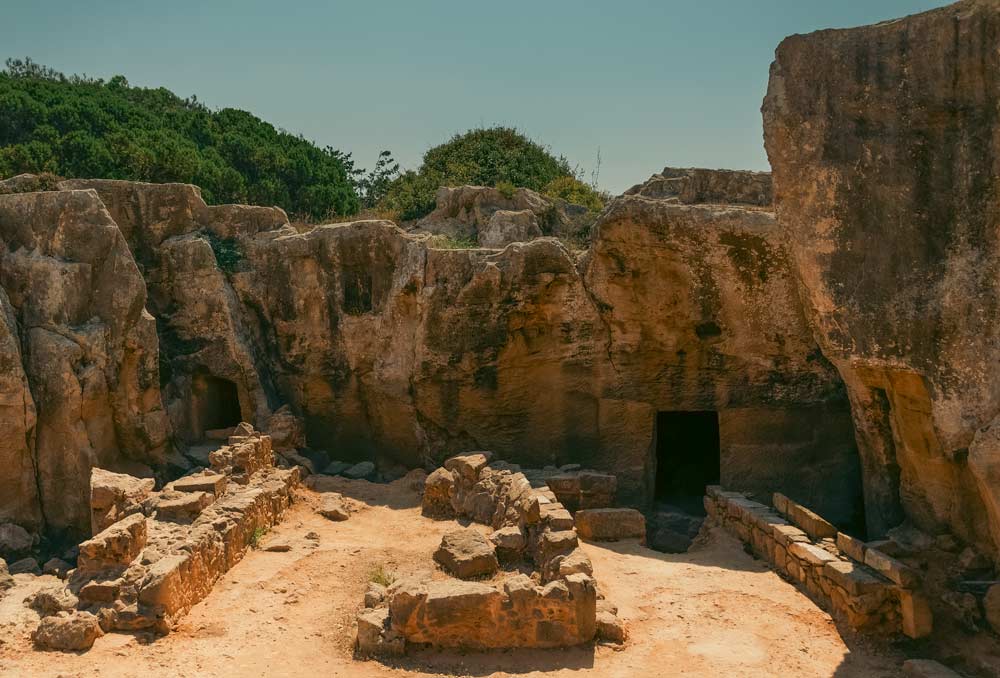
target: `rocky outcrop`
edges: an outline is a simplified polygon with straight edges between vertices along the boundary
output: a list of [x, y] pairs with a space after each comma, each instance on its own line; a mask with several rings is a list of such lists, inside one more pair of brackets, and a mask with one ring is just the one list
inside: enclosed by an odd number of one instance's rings
[[773, 167], [777, 209], [803, 287], [808, 317], [823, 351], [841, 373], [850, 395], [865, 477], [866, 513], [870, 535], [880, 535], [906, 517], [931, 534], [950, 530], [968, 542], [1000, 555], [999, 453], [994, 434], [1000, 412], [1000, 199], [997, 181], [1000, 133], [995, 104], [1000, 94], [1000, 54], [997, 50], [1000, 9], [995, 1], [971, 0], [901, 20], [852, 30], [828, 31], [786, 39], [778, 49], [763, 110], [767, 150]]
[[[783, 491], [844, 522], [853, 518], [859, 480], [847, 406], [838, 376], [820, 354], [801, 310], [788, 258], [772, 214], [758, 208], [683, 204], [631, 195], [614, 201], [594, 225], [592, 248], [582, 256], [552, 237], [510, 244], [503, 249], [442, 249], [426, 235], [406, 233], [388, 221], [368, 221], [322, 226], [301, 233], [289, 226], [280, 209], [206, 205], [195, 186], [74, 180], [55, 192], [9, 196], [3, 200], [62, 200], [87, 195], [135, 257], [121, 270], [143, 273], [148, 290], [144, 314], [138, 297], [139, 330], [114, 326], [112, 339], [127, 346], [159, 346], [159, 353], [138, 350], [128, 364], [144, 381], [127, 389], [132, 407], [145, 406], [167, 431], [161, 400], [179, 440], [193, 442], [244, 420], [278, 434], [286, 458], [304, 458], [289, 448], [302, 446], [334, 452], [343, 463], [377, 462], [383, 470], [427, 466], [472, 449], [493, 449], [513, 462], [535, 467], [573, 463], [617, 475], [617, 501], [640, 506], [651, 499], [657, 466], [657, 412], [717, 411], [724, 483], [745, 491]], [[488, 189], [459, 188], [443, 196], [439, 211], [487, 227], [498, 211], [529, 212], [538, 220], [549, 209], [538, 195], [518, 190], [508, 206]], [[13, 434], [1, 448], [31, 476], [32, 412], [25, 404], [10, 419]], [[173, 462], [140, 440], [125, 449], [158, 469]], [[22, 404], [17, 369], [0, 384], [0, 403]], [[81, 480], [95, 464], [116, 471], [117, 449], [80, 464]], [[129, 412], [115, 419], [118, 440], [142, 429]], [[0, 348], [14, 365], [32, 365], [0, 331]], [[191, 452], [191, 461], [205, 465], [204, 451]], [[88, 505], [76, 507], [89, 524]], [[14, 310], [25, 303], [11, 294]]]
[[771, 174], [766, 172], [698, 169], [681, 169], [668, 167], [646, 181], [625, 191], [625, 195], [633, 195], [683, 204], [732, 204], [749, 205], [769, 208], [773, 203], [773, 194]]
[[0, 378], [1, 427], [0, 456], [4, 466], [0, 516], [32, 528], [47, 527], [79, 536], [89, 533], [90, 519], [87, 503], [91, 467], [130, 468], [163, 464], [170, 430], [160, 399], [157, 369], [158, 352], [154, 318], [145, 311], [146, 287], [125, 240], [95, 191], [65, 191], [0, 195], [0, 350], [0, 361], [7, 367]]
[[546, 197], [529, 189], [519, 188], [508, 194], [496, 188], [476, 186], [442, 187], [436, 195], [436, 210], [416, 223], [415, 229], [420, 232], [444, 235], [457, 240], [477, 243], [480, 247], [500, 249], [513, 242], [523, 242], [544, 236], [554, 236], [578, 240], [585, 237], [594, 218], [585, 207]]

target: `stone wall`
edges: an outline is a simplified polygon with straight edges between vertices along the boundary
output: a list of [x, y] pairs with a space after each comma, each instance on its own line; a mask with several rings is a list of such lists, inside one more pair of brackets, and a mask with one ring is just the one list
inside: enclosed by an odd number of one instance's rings
[[998, 166], [1000, 151], [996, 105], [1000, 92], [1000, 9], [994, 1], [968, 0], [937, 10], [873, 26], [789, 37], [778, 48], [763, 109], [766, 145], [773, 169], [777, 210], [802, 287], [808, 316], [824, 354], [836, 365], [848, 388], [864, 470], [869, 534], [877, 536], [907, 517], [932, 535], [947, 530], [1000, 558], [1000, 452], [993, 429], [1000, 425], [1000, 260]]
[[879, 551], [877, 547], [846, 535], [814, 512], [778, 493], [773, 496], [774, 508], [751, 500], [741, 493], [725, 491], [718, 487], [709, 487], [704, 505], [711, 519], [751, 547], [755, 555], [767, 561], [775, 570], [796, 583], [837, 618], [858, 631], [887, 634], [902, 633], [912, 638], [923, 638], [932, 632], [932, 614], [927, 599], [919, 592], [920, 578], [916, 571]]
[[[473, 582], [452, 578], [406, 577], [390, 586], [381, 605], [359, 614], [358, 646], [362, 654], [400, 653], [406, 643], [472, 649], [568, 647], [592, 641], [599, 631], [619, 642], [625, 638], [620, 621], [603, 605], [599, 611], [597, 589], [591, 561], [579, 547], [572, 516], [544, 490], [536, 490], [524, 474], [501, 461], [490, 466], [491, 452], [456, 456], [427, 477], [423, 501], [423, 513], [440, 518], [465, 517], [494, 527], [489, 554], [495, 552], [508, 565], [527, 560], [535, 564], [532, 577], [511, 566], [488, 581]], [[447, 550], [451, 557], [439, 560], [450, 574], [466, 576], [453, 568], [455, 558], [470, 558], [480, 538], [463, 540], [461, 534], [446, 536], [441, 550]], [[497, 572], [497, 558], [490, 554], [491, 567], [467, 570], [481, 577]]]
[[148, 629], [165, 634], [195, 604], [208, 595], [218, 578], [240, 561], [260, 533], [277, 523], [292, 500], [292, 490], [298, 482], [298, 469], [282, 470], [274, 468], [269, 438], [243, 425], [242, 433], [212, 455], [217, 467], [180, 478], [156, 493], [139, 479], [94, 469], [92, 503], [95, 516], [103, 516], [111, 505], [126, 514], [80, 544], [76, 570], [70, 571], [62, 599], [73, 601], [74, 613], [65, 619], [43, 620], [43, 624], [72, 624], [94, 616], [104, 632]]

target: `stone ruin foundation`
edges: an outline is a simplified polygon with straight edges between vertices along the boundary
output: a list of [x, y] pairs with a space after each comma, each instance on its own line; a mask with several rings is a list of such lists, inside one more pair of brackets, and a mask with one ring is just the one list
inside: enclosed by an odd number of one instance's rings
[[842, 532], [818, 515], [779, 493], [773, 494], [773, 508], [749, 499], [742, 493], [728, 492], [717, 486], [709, 487], [704, 502], [710, 518], [748, 546], [756, 556], [765, 560], [778, 572], [805, 590], [809, 596], [856, 631], [884, 635], [900, 633], [915, 639], [929, 636], [932, 630], [933, 616], [928, 602], [920, 590], [920, 576], [918, 572], [881, 551], [879, 542], [866, 543]]
[[[422, 503], [423, 514], [442, 519], [465, 518], [494, 528], [488, 540], [473, 528], [447, 533], [434, 557], [445, 576], [403, 578], [386, 589], [373, 584], [365, 596], [366, 609], [358, 615], [357, 650], [363, 656], [401, 654], [407, 645], [470, 649], [569, 647], [598, 640], [623, 643], [626, 632], [615, 608], [600, 595], [590, 559], [580, 547], [574, 519], [550, 487], [571, 484], [565, 474], [537, 489], [518, 466], [490, 461], [493, 453], [481, 452], [451, 458], [427, 477]], [[613, 499], [614, 476], [580, 473], [612, 491], [603, 498], [609, 504]], [[636, 510], [597, 508], [607, 514], [622, 513], [643, 519]], [[644, 538], [645, 526], [639, 532], [630, 536]]]
[[211, 468], [187, 475], [153, 492], [153, 481], [95, 469], [91, 478], [91, 505], [94, 536], [80, 544], [76, 568], [67, 572], [64, 587], [38, 593], [30, 604], [44, 616], [33, 637], [37, 645], [49, 649], [87, 650], [103, 632], [145, 630], [166, 634], [192, 606], [207, 596], [218, 579], [242, 559], [261, 534], [277, 523], [292, 500], [292, 491], [300, 481], [298, 469], [275, 469], [270, 438], [241, 423], [225, 445], [210, 454]]

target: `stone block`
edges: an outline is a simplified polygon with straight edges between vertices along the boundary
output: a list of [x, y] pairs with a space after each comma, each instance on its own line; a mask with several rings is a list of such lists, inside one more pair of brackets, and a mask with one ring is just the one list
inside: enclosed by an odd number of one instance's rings
[[824, 563], [822, 574], [853, 596], [858, 596], [884, 589], [887, 583], [867, 571], [858, 563], [846, 561], [835, 560]]
[[933, 632], [933, 614], [927, 600], [922, 594], [901, 588], [898, 592], [899, 596], [901, 620], [903, 633], [907, 636], [914, 639], [926, 638]]
[[863, 541], [848, 535], [842, 532], [838, 532], [836, 539], [836, 545], [842, 552], [850, 558], [860, 563], [864, 563], [864, 557], [866, 546]]
[[200, 475], [194, 475], [183, 477], [175, 481], [171, 485], [173, 490], [181, 492], [206, 492], [216, 497], [224, 493], [228, 482], [225, 475], [213, 473], [207, 473]]
[[558, 531], [574, 529], [575, 525], [575, 520], [571, 513], [560, 503], [550, 503], [543, 506], [540, 510], [541, 518], [551, 530]]
[[498, 558], [503, 561], [508, 562], [519, 560], [522, 555], [526, 545], [525, 537], [520, 528], [513, 526], [507, 526], [494, 531], [489, 540], [494, 544]]
[[190, 492], [164, 491], [154, 504], [157, 519], [173, 521], [190, 521], [197, 517], [201, 512], [215, 500], [215, 496], [207, 492], [200, 491], [196, 492]]
[[146, 545], [147, 537], [147, 528], [146, 517], [141, 514], [133, 514], [107, 528], [97, 535], [79, 545], [78, 568], [85, 572], [95, 572], [107, 569], [125, 568], [135, 559]]
[[836, 527], [811, 510], [793, 501], [788, 500], [785, 515], [791, 522], [799, 527], [814, 539], [835, 538], [838, 532]]
[[572, 530], [546, 531], [539, 537], [536, 547], [535, 561], [538, 566], [543, 567], [553, 558], [558, 555], [566, 555], [578, 546], [577, 532]]
[[771, 528], [772, 535], [777, 543], [788, 548], [794, 543], [807, 543], [810, 541], [808, 536], [800, 529], [791, 525], [773, 525]]
[[151, 478], [139, 478], [124, 474], [115, 473], [94, 467], [91, 471], [90, 484], [91, 528], [94, 535], [126, 516], [140, 511], [142, 503], [154, 489], [155, 481]]
[[445, 461], [444, 467], [452, 472], [459, 478], [471, 485], [476, 483], [482, 470], [486, 468], [489, 462], [492, 458], [492, 452], [478, 452], [475, 453], [453, 457]]
[[451, 502], [455, 484], [455, 475], [449, 469], [441, 467], [429, 474], [425, 482], [422, 500], [422, 511], [424, 515], [442, 517], [451, 516], [454, 512]]
[[795, 542], [790, 545], [788, 549], [790, 555], [794, 556], [808, 565], [815, 567], [820, 567], [824, 566], [828, 563], [837, 561], [837, 558], [825, 550], [813, 544], [799, 542]]
[[646, 532], [645, 518], [642, 513], [634, 509], [622, 508], [604, 508], [600, 509], [584, 509], [577, 512], [575, 518], [577, 532], [581, 538], [594, 541], [616, 541], [622, 539], [636, 539], [645, 540]]
[[461, 579], [467, 579], [492, 575], [500, 568], [494, 547], [481, 533], [472, 528], [452, 531], [444, 535], [440, 545], [433, 557], [447, 572]]
[[901, 562], [894, 559], [874, 548], [868, 548], [865, 553], [865, 564], [892, 581], [904, 588], [912, 589], [919, 585], [920, 578], [918, 572]]
[[63, 612], [43, 618], [38, 627], [32, 635], [34, 642], [39, 648], [64, 651], [81, 651], [90, 649], [98, 638], [104, 635], [97, 617], [89, 612], [75, 611], [71, 612]]

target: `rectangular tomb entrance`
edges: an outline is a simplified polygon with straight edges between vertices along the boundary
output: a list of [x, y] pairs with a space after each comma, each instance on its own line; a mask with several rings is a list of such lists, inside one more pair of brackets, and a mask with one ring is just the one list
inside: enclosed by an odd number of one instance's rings
[[704, 515], [703, 498], [706, 486], [719, 483], [721, 471], [720, 437], [718, 412], [712, 411], [666, 411], [657, 413], [655, 439], [656, 465], [655, 498], [658, 503], [671, 505], [693, 515]]

